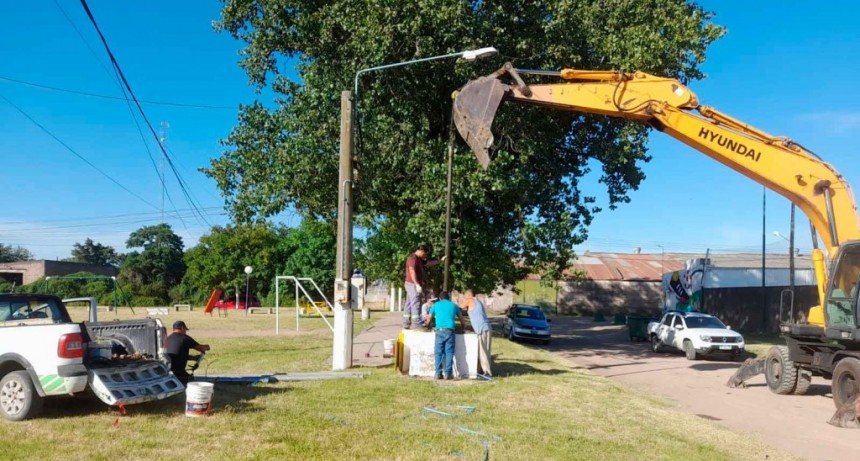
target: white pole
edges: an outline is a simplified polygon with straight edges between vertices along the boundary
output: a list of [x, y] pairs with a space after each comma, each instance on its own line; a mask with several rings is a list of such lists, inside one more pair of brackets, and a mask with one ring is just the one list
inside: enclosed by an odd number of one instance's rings
[[403, 311], [403, 298], [402, 293], [403, 295], [403, 289], [402, 287], [398, 287], [397, 295], [397, 299], [398, 311]]
[[390, 312], [394, 312], [395, 310], [395, 290], [394, 286], [390, 286], [389, 304], [389, 308]]
[[299, 331], [299, 290], [298, 281], [295, 277], [293, 280], [295, 283], [295, 302], [296, 322], [296, 331]]
[[276, 275], [276, 295], [275, 299], [276, 303], [275, 309], [276, 307], [276, 336], [279, 335], [279, 279]]
[[333, 353], [332, 364], [333, 370], [344, 370], [352, 367], [352, 360], [353, 346], [352, 342], [354, 313], [349, 304], [344, 305], [336, 301], [334, 310], [333, 351], [338, 351], [339, 353]]

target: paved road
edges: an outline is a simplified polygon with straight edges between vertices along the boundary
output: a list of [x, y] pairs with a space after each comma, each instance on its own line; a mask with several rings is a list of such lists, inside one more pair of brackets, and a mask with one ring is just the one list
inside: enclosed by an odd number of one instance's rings
[[553, 320], [553, 343], [547, 348], [573, 361], [575, 365], [624, 384], [632, 388], [663, 396], [675, 401], [681, 409], [739, 431], [756, 433], [769, 443], [796, 455], [815, 460], [860, 460], [860, 431], [836, 428], [826, 423], [835, 411], [830, 394], [829, 382], [816, 377], [807, 396], [782, 396], [771, 393], [767, 387], [763, 376], [752, 378], [747, 389], [731, 389], [724, 385], [740, 364], [716, 359], [689, 361], [680, 353], [652, 353], [647, 343], [630, 343], [625, 327], [593, 322], [588, 319], [558, 317]]

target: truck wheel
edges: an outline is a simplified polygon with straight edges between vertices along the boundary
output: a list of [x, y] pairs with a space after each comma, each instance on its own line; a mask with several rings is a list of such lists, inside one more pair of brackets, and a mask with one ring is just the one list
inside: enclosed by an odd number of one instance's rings
[[697, 353], [694, 346], [690, 340], [684, 340], [684, 348], [685, 354], [687, 359], [693, 361], [697, 359]]
[[659, 339], [657, 335], [651, 335], [651, 348], [653, 352], [658, 353], [662, 352], [662, 343], [660, 339]]
[[0, 382], [0, 412], [5, 419], [12, 421], [19, 421], [31, 418], [35, 416], [41, 411], [42, 405], [42, 399], [37, 393], [29, 375], [24, 371], [21, 370], [8, 373]]
[[860, 360], [852, 357], [847, 357], [839, 361], [834, 370], [832, 380], [832, 394], [834, 403], [837, 409], [842, 407], [843, 404], [860, 393]]
[[795, 395], [805, 395], [808, 391], [811, 385], [812, 381], [812, 375], [810, 371], [804, 370], [798, 370], [797, 377], [797, 381], [796, 386], [794, 392]]
[[773, 346], [768, 352], [765, 361], [765, 375], [768, 386], [772, 392], [782, 395], [790, 394], [795, 390], [797, 381], [797, 368], [792, 360], [790, 360], [787, 346]]

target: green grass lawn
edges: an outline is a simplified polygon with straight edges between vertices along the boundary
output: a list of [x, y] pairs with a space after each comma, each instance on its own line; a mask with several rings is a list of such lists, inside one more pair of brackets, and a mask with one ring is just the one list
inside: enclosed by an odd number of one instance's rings
[[[117, 412], [92, 399], [66, 398], [49, 400], [42, 418], [19, 423], [0, 422], [0, 448], [3, 459], [150, 460], [165, 457], [196, 460], [240, 459], [245, 460], [481, 460], [488, 449], [489, 459], [530, 460], [629, 460], [652, 459], [712, 460], [729, 459], [792, 459], [749, 435], [735, 433], [712, 422], [678, 412], [666, 401], [642, 395], [586, 371], [576, 370], [551, 353], [498, 338], [493, 341], [496, 381], [436, 382], [402, 376], [391, 367], [364, 369], [370, 375], [363, 379], [253, 385], [216, 385], [212, 415], [201, 419], [184, 416], [184, 396], [130, 407], [114, 428]], [[331, 333], [319, 319], [307, 319], [302, 335], [245, 337], [225, 335], [215, 327], [230, 331], [252, 331], [251, 322], [268, 329], [273, 319], [268, 316], [207, 320], [197, 313], [182, 315], [194, 332], [195, 325], [203, 334], [196, 338], [213, 346], [199, 374], [311, 371], [330, 370]], [[456, 416], [445, 416], [425, 410], [426, 405]], [[368, 325], [357, 320], [356, 332]], [[471, 413], [457, 405], [474, 406]]]

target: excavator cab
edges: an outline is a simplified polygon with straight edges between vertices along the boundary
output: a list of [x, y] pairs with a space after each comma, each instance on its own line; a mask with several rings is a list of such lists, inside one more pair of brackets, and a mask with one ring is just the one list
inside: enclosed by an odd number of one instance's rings
[[826, 301], [823, 303], [824, 307], [825, 334], [828, 339], [839, 341], [856, 341], [860, 338], [858, 312], [858, 285], [860, 285], [860, 241], [843, 242], [831, 267]]

